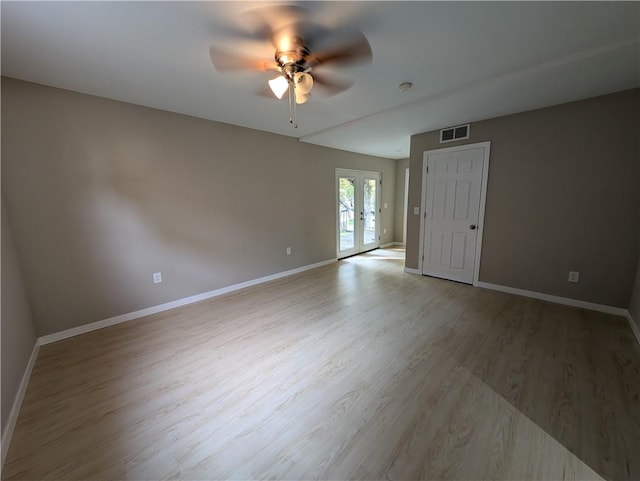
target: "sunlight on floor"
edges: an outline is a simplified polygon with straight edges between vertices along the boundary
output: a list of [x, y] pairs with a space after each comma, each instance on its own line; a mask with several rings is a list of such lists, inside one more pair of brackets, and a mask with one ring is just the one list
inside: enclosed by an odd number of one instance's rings
[[358, 262], [370, 260], [405, 260], [405, 251], [404, 247], [395, 247], [393, 248], [381, 248], [343, 259], [346, 262]]

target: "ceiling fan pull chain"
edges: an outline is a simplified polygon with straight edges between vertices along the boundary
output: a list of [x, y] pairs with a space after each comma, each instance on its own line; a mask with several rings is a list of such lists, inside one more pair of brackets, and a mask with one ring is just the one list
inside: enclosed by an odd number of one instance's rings
[[289, 121], [293, 126], [294, 128], [298, 128], [297, 122], [295, 116], [296, 118], [296, 113], [295, 90], [294, 92], [295, 86], [292, 80], [289, 80], [289, 101], [290, 117]]

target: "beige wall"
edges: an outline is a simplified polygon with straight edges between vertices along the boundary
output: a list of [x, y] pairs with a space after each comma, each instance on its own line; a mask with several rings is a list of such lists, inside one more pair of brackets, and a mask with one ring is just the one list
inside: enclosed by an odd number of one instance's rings
[[[395, 161], [344, 152], [303, 143], [295, 139], [4, 78], [2, 82], [2, 187], [22, 259], [26, 283], [39, 336], [336, 257], [334, 168], [338, 167], [383, 172], [382, 202], [389, 204], [382, 214], [382, 243], [393, 242]], [[152, 284], [152, 272], [162, 271], [163, 284]], [[292, 246], [293, 255], [285, 256], [286, 246]]]
[[638, 332], [640, 332], [640, 260], [639, 260], [636, 272], [634, 286], [632, 292], [631, 300], [629, 307], [629, 311], [635, 324], [638, 329]]
[[24, 286], [17, 252], [12, 235], [11, 225], [5, 210], [5, 203], [3, 199], [1, 217], [1, 295], [0, 332], [1, 344], [0, 348], [1, 356], [1, 430], [4, 440], [4, 435], [7, 422], [13, 403], [36, 341], [36, 336], [29, 303]]
[[405, 181], [406, 170], [409, 166], [409, 158], [405, 159], [396, 160], [396, 173], [395, 196], [395, 208], [394, 217], [395, 221], [394, 232], [394, 241], [402, 243], [403, 238], [404, 201]]
[[[492, 141], [480, 276], [480, 281], [624, 308], [628, 307], [638, 258], [640, 241], [640, 171], [638, 133], [640, 114], [640, 89], [628, 91], [519, 114], [473, 123], [471, 127], [471, 139], [457, 143]], [[438, 131], [413, 136], [411, 140], [410, 206], [420, 206], [423, 151], [456, 145], [438, 143]], [[418, 268], [419, 217], [410, 215], [406, 267]], [[580, 271], [580, 283], [567, 283], [568, 270]]]

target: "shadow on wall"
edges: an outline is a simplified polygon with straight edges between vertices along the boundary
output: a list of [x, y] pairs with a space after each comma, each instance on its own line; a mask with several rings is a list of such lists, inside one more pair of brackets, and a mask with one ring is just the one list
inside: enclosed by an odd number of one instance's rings
[[[303, 195], [300, 165], [281, 156], [278, 163], [267, 160], [260, 162], [258, 149], [273, 140], [261, 134], [189, 118], [171, 117], [166, 121], [161, 114], [151, 113], [149, 125], [126, 125], [136, 119], [125, 118], [123, 125], [94, 125], [76, 146], [78, 159], [82, 159], [82, 172], [70, 170], [67, 175], [83, 177], [81, 185], [70, 194], [69, 208], [62, 213], [75, 212], [74, 224], [81, 230], [79, 255], [82, 259], [76, 271], [83, 283], [93, 287], [103, 318], [282, 271], [298, 259], [297, 250], [292, 257], [284, 257], [285, 239], [296, 238], [302, 215], [296, 204]], [[163, 271], [164, 284], [155, 288], [151, 282], [151, 273]], [[282, 251], [283, 256], [277, 259], [272, 253]]]
[[[14, 230], [40, 336], [336, 257], [334, 172], [337, 165], [357, 169], [374, 168], [393, 178], [392, 162], [301, 143], [296, 139], [3, 78], [2, 83], [3, 100], [2, 185], [12, 219], [16, 219]], [[162, 271], [162, 284], [152, 284], [152, 273]], [[286, 246], [292, 246], [292, 255], [286, 255]]]
[[[92, 166], [98, 203], [105, 201], [120, 214], [128, 212], [140, 229], [146, 228], [153, 236], [169, 244], [177, 244], [205, 258], [230, 256], [241, 262], [252, 255], [251, 251], [244, 251], [238, 256], [238, 249], [260, 250], [260, 243], [269, 243], [274, 235], [283, 231], [292, 220], [289, 205], [302, 194], [293, 163], [289, 162], [284, 165], [257, 161], [255, 151], [238, 147], [251, 142], [260, 143], [262, 139], [243, 139], [244, 135], [227, 127], [203, 127], [200, 121], [179, 119], [177, 125], [184, 129], [175, 129], [165, 136], [156, 132], [137, 132], [133, 135], [120, 135], [108, 138], [106, 144], [87, 154]], [[226, 138], [226, 147], [216, 146], [220, 136]], [[134, 226], [129, 225], [129, 234], [136, 240]], [[111, 214], [106, 223], [112, 224], [117, 216]], [[291, 181], [282, 175], [287, 168]], [[95, 138], [96, 143], [104, 142], [103, 138]]]

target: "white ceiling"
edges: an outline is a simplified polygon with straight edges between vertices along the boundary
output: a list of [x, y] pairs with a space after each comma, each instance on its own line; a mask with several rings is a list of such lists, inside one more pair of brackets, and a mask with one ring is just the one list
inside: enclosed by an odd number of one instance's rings
[[[299, 129], [293, 129], [288, 122], [288, 103], [256, 95], [273, 73], [219, 73], [214, 69], [208, 55], [209, 45], [224, 46], [272, 60], [273, 46], [242, 39], [236, 34], [243, 22], [242, 13], [268, 3], [255, 2], [1, 2], [2, 74], [10, 77], [294, 137], [309, 143], [389, 158], [406, 158], [409, 154], [410, 135], [463, 123], [537, 108], [640, 86], [640, 2], [302, 2], [314, 22], [333, 29], [347, 25], [361, 30], [369, 38], [373, 54], [372, 63], [330, 70], [356, 83], [348, 90], [332, 97], [314, 97], [298, 110]], [[397, 86], [406, 80], [414, 84], [412, 91], [403, 94]]]

